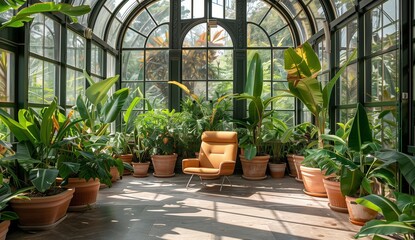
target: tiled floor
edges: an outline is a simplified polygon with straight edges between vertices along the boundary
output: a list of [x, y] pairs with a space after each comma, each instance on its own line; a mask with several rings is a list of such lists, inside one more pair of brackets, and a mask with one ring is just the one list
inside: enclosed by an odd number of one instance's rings
[[219, 192], [220, 180], [208, 180], [206, 186], [201, 185], [198, 178], [194, 178], [190, 189], [186, 190], [185, 185], [189, 176], [179, 174], [172, 178], [156, 178], [152, 176], [145, 178], [135, 178], [131, 176], [126, 176], [111, 187], [100, 190], [98, 202], [95, 208], [81, 213], [68, 213], [68, 217], [54, 229], [48, 231], [33, 233], [24, 232], [16, 228], [12, 228], [9, 233], [7, 239], [56, 239], [60, 240], [69, 239], [140, 239], [159, 239], [198, 240], [213, 239], [217, 240], [238, 239], [268, 240], [273, 239], [352, 239], [359, 227], [349, 223], [347, 214], [334, 212], [327, 207], [327, 199], [307, 196], [302, 191], [302, 185], [289, 176], [282, 179], [274, 179], [270, 178], [260, 181], [246, 181], [236, 174], [230, 178], [234, 186], [224, 186], [223, 191]]

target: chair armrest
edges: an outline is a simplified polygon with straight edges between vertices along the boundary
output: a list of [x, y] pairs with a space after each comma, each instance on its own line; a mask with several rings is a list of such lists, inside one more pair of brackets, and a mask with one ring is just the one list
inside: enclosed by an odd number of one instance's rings
[[188, 159], [183, 159], [182, 162], [182, 169], [184, 169], [190, 167], [199, 167], [200, 165], [200, 161], [196, 158], [192, 158]]
[[219, 167], [219, 175], [232, 175], [234, 171], [236, 162], [234, 161], [232, 161], [228, 160], [230, 161], [225, 161], [221, 162], [221, 163]]

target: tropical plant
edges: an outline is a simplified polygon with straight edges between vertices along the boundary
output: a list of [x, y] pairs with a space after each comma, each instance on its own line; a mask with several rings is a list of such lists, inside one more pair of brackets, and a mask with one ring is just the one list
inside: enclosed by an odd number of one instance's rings
[[332, 91], [337, 81], [348, 65], [351, 60], [355, 58], [356, 52], [355, 50], [354, 52], [342, 67], [330, 81], [323, 87], [323, 84], [316, 78], [321, 70], [321, 65], [317, 55], [309, 43], [305, 43], [295, 49], [291, 48], [285, 49], [284, 56], [285, 68], [287, 72], [287, 78], [289, 90], [287, 90], [304, 104], [314, 117], [315, 123], [318, 129], [318, 148], [324, 148], [324, 142], [320, 135], [325, 133], [328, 114], [329, 103]]
[[[383, 219], [377, 219], [367, 222], [356, 235], [355, 238], [359, 238], [369, 235], [374, 235], [373, 239], [386, 239], [379, 236], [379, 235], [388, 236], [392, 235], [407, 240], [413, 239], [415, 232], [415, 196], [397, 192], [395, 192], [395, 201], [392, 201], [386, 197], [373, 194], [359, 198], [355, 202], [380, 213], [383, 217]], [[398, 163], [399, 168], [402, 175], [412, 188], [415, 188], [415, 174], [413, 170], [415, 166], [415, 158], [406, 154], [390, 150], [385, 152], [377, 152], [376, 157], [380, 158], [387, 162], [387, 164]]]
[[[70, 18], [74, 22], [78, 22], [77, 17], [85, 14], [91, 11], [90, 5], [73, 6], [70, 4], [64, 3], [46, 2], [41, 3], [36, 3], [27, 7], [22, 8], [21, 10], [10, 19], [0, 25], [0, 30], [7, 27], [11, 27], [15, 28], [24, 26], [25, 23], [33, 20], [33, 15], [38, 13], [57, 12], [64, 14]], [[26, 0], [8, 0], [0, 2], [0, 13], [5, 12], [11, 9], [15, 9], [16, 10], [22, 7], [26, 2]]]
[[266, 150], [265, 151], [270, 154], [270, 162], [275, 163], [282, 163], [286, 153], [286, 145], [282, 142], [281, 137], [285, 132], [288, 128], [286, 124], [282, 121], [274, 117], [270, 117], [263, 122], [263, 128], [262, 133], [263, 131], [262, 141], [264, 144]]
[[346, 142], [341, 137], [330, 135], [323, 135], [322, 137], [327, 140], [335, 141], [336, 150], [330, 149], [318, 149], [310, 154], [309, 157], [319, 159], [318, 163], [321, 169], [326, 169], [326, 175], [337, 173], [340, 177], [340, 183], [342, 194], [346, 196], [356, 196], [354, 195], [364, 196], [372, 193], [372, 189], [374, 181], [380, 181], [392, 187], [395, 187], [395, 172], [391, 161], [387, 162], [381, 158], [374, 156], [375, 152], [379, 150], [379, 146], [373, 141], [372, 132], [365, 109], [361, 104], [358, 104], [356, 112]]
[[137, 116], [136, 121], [136, 126], [137, 130], [138, 138], [141, 139], [144, 146], [150, 148], [150, 153], [160, 155], [170, 155], [175, 153], [176, 149], [176, 143], [175, 130], [178, 124], [181, 124], [177, 120], [180, 113], [176, 113], [174, 110], [170, 111], [166, 109], [164, 110], [157, 110], [151, 110]]
[[233, 121], [247, 129], [247, 134], [243, 134], [239, 141], [239, 145], [244, 151], [244, 155], [246, 159], [250, 160], [259, 154], [263, 154], [263, 137], [262, 133], [263, 121], [268, 117], [272, 115], [273, 111], [266, 111], [267, 107], [274, 101], [277, 100], [283, 96], [274, 96], [263, 99], [262, 100], [263, 79], [263, 71], [262, 62], [259, 53], [254, 53], [249, 65], [248, 73], [245, 88], [245, 93], [231, 96], [238, 100], [248, 100], [248, 117], [245, 119]]
[[[18, 114], [19, 118], [17, 122], [6, 112], [0, 109], [0, 118], [9, 128], [18, 141], [16, 153], [14, 155], [3, 158], [2, 161], [15, 160], [15, 164], [14, 169], [10, 171], [11, 181], [16, 184], [16, 187], [20, 187], [35, 186], [36, 190], [43, 193], [50, 189], [54, 184], [59, 172], [56, 162], [57, 158], [57, 149], [66, 142], [65, 138], [66, 134], [77, 121], [72, 121], [59, 112], [56, 98], [49, 106], [44, 108], [38, 113], [33, 109], [20, 109]], [[79, 166], [75, 164], [69, 164], [67, 165], [76, 170]]]

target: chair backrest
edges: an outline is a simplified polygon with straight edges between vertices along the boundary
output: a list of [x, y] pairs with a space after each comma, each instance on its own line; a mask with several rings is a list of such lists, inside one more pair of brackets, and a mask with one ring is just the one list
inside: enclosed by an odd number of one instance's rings
[[199, 154], [200, 167], [213, 168], [219, 168], [220, 163], [225, 160], [232, 161], [236, 161], [238, 146], [237, 132], [223, 131], [205, 131], [202, 135], [202, 141], [200, 149]]

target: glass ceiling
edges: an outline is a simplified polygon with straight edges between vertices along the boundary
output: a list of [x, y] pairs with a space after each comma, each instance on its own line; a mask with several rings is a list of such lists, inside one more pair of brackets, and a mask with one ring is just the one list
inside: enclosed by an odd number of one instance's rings
[[[129, 24], [124, 22], [129, 19], [130, 14], [135, 14], [144, 7], [144, 0], [73, 0], [72, 5], [80, 5], [85, 4], [91, 6], [92, 10], [90, 14], [79, 17], [79, 23], [93, 29], [94, 34], [108, 43], [111, 47], [116, 48], [117, 39], [119, 38], [119, 33], [122, 25]], [[276, 0], [274, 1], [267, 1], [271, 4], [274, 3], [287, 18], [291, 18], [297, 29], [300, 38], [304, 41], [311, 37], [313, 33], [323, 29], [323, 24], [326, 19], [327, 11], [335, 11], [333, 16], [340, 16], [349, 10], [354, 6], [354, 0]], [[163, 2], [163, 0], [157, 1], [145, 1], [145, 4], [157, 2]], [[322, 4], [321, 1], [328, 1], [329, 4]], [[324, 6], [331, 6], [331, 9], [324, 9]], [[89, 19], [93, 16], [96, 16], [96, 19]], [[248, 2], [255, 2], [255, 0], [247, 1]], [[54, 0], [45, 0], [49, 2]]]

